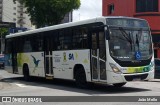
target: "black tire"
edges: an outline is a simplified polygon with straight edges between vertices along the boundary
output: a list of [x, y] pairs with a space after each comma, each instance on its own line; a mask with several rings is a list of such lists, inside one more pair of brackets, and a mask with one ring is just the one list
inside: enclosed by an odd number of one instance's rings
[[85, 72], [83, 68], [78, 68], [75, 72], [75, 77], [76, 85], [80, 88], [88, 88], [88, 84], [86, 80], [86, 76]]
[[121, 87], [125, 85], [127, 83], [117, 83], [112, 85], [115, 87]]
[[26, 81], [31, 81], [31, 78], [29, 74], [29, 69], [27, 65], [26, 64], [23, 68], [23, 73], [25, 82]]

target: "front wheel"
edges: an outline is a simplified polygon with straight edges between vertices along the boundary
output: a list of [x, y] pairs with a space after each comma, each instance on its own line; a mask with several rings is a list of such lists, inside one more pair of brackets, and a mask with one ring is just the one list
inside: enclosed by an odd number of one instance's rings
[[117, 83], [112, 85], [115, 87], [121, 87], [125, 85], [127, 83]]
[[88, 86], [88, 82], [87, 84], [85, 72], [82, 68], [78, 68], [80, 69], [77, 69], [75, 75], [76, 85], [81, 88], [87, 88]]

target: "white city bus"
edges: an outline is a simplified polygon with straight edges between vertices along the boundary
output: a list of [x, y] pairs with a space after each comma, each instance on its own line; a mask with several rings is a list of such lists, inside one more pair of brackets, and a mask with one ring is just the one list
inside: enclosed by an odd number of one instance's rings
[[8, 35], [6, 37], [6, 52], [5, 56], [6, 60], [5, 64], [5, 68], [8, 72], [12, 73], [16, 73], [24, 75], [25, 80], [29, 80], [31, 76], [39, 77], [43, 77], [47, 79], [52, 79], [57, 78], [62, 79], [75, 80], [78, 86], [82, 87], [87, 85], [87, 83], [96, 83], [111, 84], [115, 86], [122, 86], [129, 81], [140, 80], [149, 80], [154, 78], [154, 56], [153, 51], [152, 40], [150, 30], [148, 24], [145, 20], [141, 19], [126, 17], [101, 17], [82, 21], [63, 24], [42, 28], [14, 34]]

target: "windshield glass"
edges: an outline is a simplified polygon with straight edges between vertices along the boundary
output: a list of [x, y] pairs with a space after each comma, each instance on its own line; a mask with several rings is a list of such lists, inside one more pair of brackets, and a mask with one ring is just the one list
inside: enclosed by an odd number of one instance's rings
[[148, 29], [136, 28], [130, 28], [114, 27], [110, 27], [109, 32], [110, 30], [110, 34], [109, 47], [111, 56], [122, 61], [140, 60], [144, 60], [149, 59], [152, 55], [152, 46], [150, 32]]

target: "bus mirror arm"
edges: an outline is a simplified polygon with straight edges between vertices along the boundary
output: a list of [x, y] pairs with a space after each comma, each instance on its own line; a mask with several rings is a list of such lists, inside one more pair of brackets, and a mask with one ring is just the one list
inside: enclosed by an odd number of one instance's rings
[[110, 40], [110, 37], [109, 30], [105, 30], [105, 32], [106, 40]]

